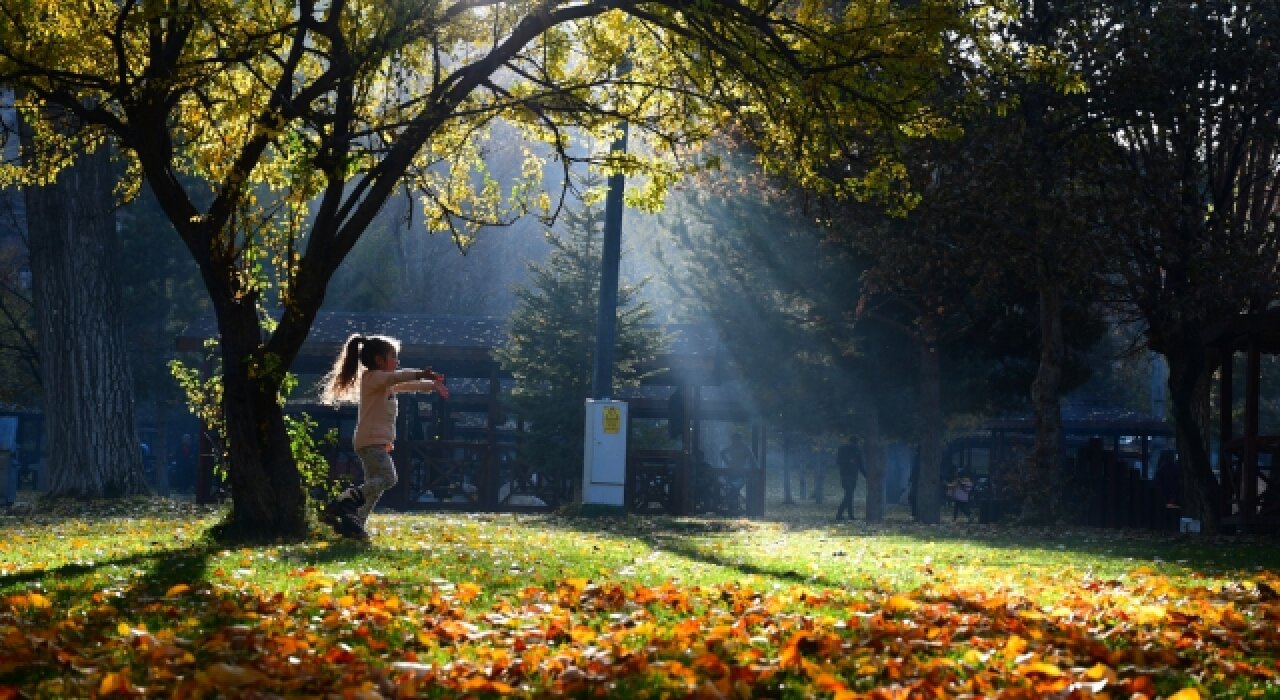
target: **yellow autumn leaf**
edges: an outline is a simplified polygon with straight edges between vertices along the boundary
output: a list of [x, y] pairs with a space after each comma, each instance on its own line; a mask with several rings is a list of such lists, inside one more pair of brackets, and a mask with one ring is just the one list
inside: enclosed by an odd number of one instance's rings
[[571, 638], [576, 645], [585, 646], [594, 642], [598, 635], [589, 627], [582, 625], [578, 625], [573, 627], [570, 631]]
[[1017, 657], [1026, 651], [1028, 644], [1027, 640], [1017, 635], [1013, 635], [1007, 641], [1005, 646], [1002, 651], [1005, 658], [1013, 659]]
[[483, 589], [478, 585], [471, 582], [464, 582], [457, 587], [457, 596], [461, 602], [468, 603], [480, 594]]
[[1114, 673], [1111, 668], [1106, 665], [1101, 663], [1097, 663], [1085, 672], [1085, 679], [1091, 681], [1097, 681], [1105, 679], [1112, 680]]
[[1200, 700], [1200, 694], [1195, 688], [1184, 688], [1169, 696], [1168, 700]]
[[120, 692], [128, 693], [132, 692], [132, 688], [128, 678], [123, 672], [110, 672], [105, 674], [99, 684], [98, 695], [109, 695]]
[[1140, 624], [1155, 624], [1164, 620], [1167, 614], [1166, 606], [1158, 605], [1143, 605], [1138, 609], [1137, 622]]
[[1061, 677], [1064, 673], [1059, 667], [1053, 664], [1045, 662], [1032, 662], [1023, 665], [1018, 668], [1018, 672], [1023, 675], [1038, 674], [1053, 678]]
[[920, 604], [906, 595], [894, 594], [886, 602], [885, 607], [890, 611], [895, 613], [910, 612], [918, 608]]
[[191, 589], [189, 585], [184, 583], [180, 583], [172, 586], [167, 590], [165, 597], [168, 598], [175, 598], [190, 591]]

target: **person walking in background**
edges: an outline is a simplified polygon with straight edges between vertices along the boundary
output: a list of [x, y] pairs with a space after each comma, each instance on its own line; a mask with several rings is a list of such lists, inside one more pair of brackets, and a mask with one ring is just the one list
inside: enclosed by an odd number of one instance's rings
[[741, 433], [734, 432], [731, 437], [729, 445], [721, 451], [721, 458], [724, 469], [721, 481], [723, 486], [722, 508], [726, 514], [737, 515], [745, 512], [747, 501], [746, 489], [748, 478], [744, 472], [757, 469], [759, 465], [753, 451]]
[[435, 392], [446, 399], [450, 396], [443, 377], [429, 370], [398, 369], [399, 342], [391, 337], [353, 334], [345, 344], [330, 371], [321, 381], [321, 401], [331, 405], [354, 401], [358, 403], [357, 423], [352, 443], [363, 470], [363, 485], [348, 487], [322, 509], [321, 518], [344, 537], [367, 540], [366, 520], [382, 494], [397, 483], [397, 475], [391, 455], [396, 435], [397, 392]]
[[753, 469], [757, 467], [757, 461], [751, 448], [740, 433], [732, 433], [730, 444], [721, 451], [722, 466], [729, 469]]
[[836, 521], [842, 520], [842, 515], [846, 513], [849, 520], [854, 520], [853, 501], [859, 474], [864, 472], [862, 453], [859, 437], [851, 436], [847, 442], [838, 449], [836, 459], [840, 475], [843, 497], [835, 516]]

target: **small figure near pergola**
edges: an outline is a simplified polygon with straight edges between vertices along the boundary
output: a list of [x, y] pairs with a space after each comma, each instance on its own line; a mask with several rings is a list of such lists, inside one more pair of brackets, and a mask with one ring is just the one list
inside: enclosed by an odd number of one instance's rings
[[[1280, 309], [1270, 309], [1262, 312], [1240, 315], [1220, 322], [1206, 330], [1204, 340], [1207, 347], [1220, 353], [1219, 424], [1220, 431], [1219, 476], [1224, 509], [1223, 524], [1237, 527], [1242, 531], [1274, 531], [1280, 528], [1280, 491], [1275, 488], [1276, 465], [1280, 462], [1280, 435], [1260, 435], [1260, 416], [1261, 358], [1263, 354], [1280, 355]], [[1233, 413], [1233, 390], [1234, 356], [1245, 352], [1243, 432], [1237, 435], [1234, 430]]]

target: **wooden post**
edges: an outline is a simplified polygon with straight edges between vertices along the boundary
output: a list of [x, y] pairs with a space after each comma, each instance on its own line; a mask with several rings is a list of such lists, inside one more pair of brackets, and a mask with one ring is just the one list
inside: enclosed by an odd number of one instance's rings
[[689, 386], [689, 392], [685, 396], [685, 418], [692, 423], [686, 431], [689, 435], [689, 460], [680, 504], [681, 512], [687, 514], [694, 512], [694, 490], [698, 488], [699, 471], [705, 468], [703, 464], [703, 415], [703, 386], [696, 381]]
[[[681, 384], [679, 389], [682, 403], [681, 414], [681, 453], [684, 464], [677, 466], [677, 470], [682, 474], [678, 508], [680, 514], [693, 514], [695, 501], [694, 492], [698, 483], [698, 471], [702, 468], [700, 456], [698, 441], [696, 413], [699, 409], [700, 387], [688, 384]], [[691, 420], [694, 427], [690, 430]]]
[[479, 503], [483, 509], [494, 509], [498, 507], [499, 480], [500, 476], [498, 468], [497, 420], [500, 412], [499, 393], [500, 384], [498, 364], [490, 364], [489, 379], [489, 387], [487, 399], [486, 434], [487, 450], [477, 480]]
[[1257, 338], [1250, 338], [1247, 353], [1245, 385], [1244, 443], [1242, 453], [1241, 480], [1239, 495], [1240, 505], [1241, 529], [1246, 530], [1257, 512], [1258, 483], [1259, 401], [1261, 372], [1260, 361], [1260, 349]]
[[1228, 347], [1225, 351], [1220, 370], [1219, 458], [1219, 472], [1222, 512], [1224, 516], [1229, 516], [1238, 484], [1233, 483], [1232, 472], [1232, 462], [1230, 444], [1232, 440], [1233, 424], [1232, 418], [1234, 353], [1232, 348]]
[[756, 453], [758, 468], [752, 473], [752, 477], [748, 480], [746, 500], [746, 511], [748, 516], [763, 516], [765, 508], [766, 475], [767, 435], [765, 424], [761, 423], [752, 430], [753, 435], [752, 443]]

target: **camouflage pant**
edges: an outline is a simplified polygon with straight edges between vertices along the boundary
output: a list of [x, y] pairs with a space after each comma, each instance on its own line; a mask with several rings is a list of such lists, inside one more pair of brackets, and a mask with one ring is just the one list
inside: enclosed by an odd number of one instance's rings
[[370, 514], [383, 493], [395, 486], [398, 479], [396, 469], [390, 453], [380, 446], [369, 446], [357, 449], [357, 455], [361, 461], [364, 474], [364, 482], [360, 489], [364, 497], [364, 502], [357, 512], [358, 521], [361, 526], [365, 525]]

